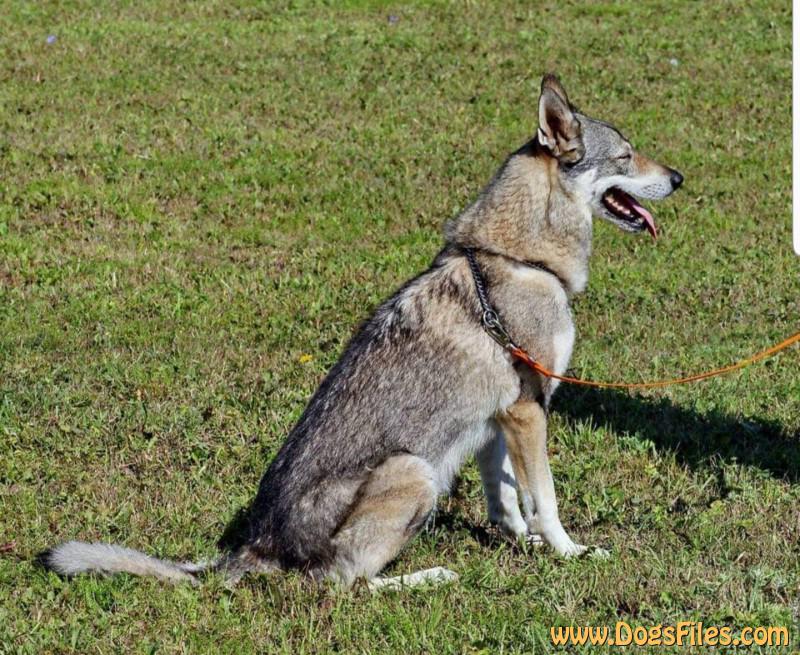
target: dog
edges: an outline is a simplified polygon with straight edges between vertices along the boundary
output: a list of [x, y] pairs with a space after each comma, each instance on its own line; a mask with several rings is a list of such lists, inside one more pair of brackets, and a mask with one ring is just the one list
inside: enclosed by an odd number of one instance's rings
[[[245, 573], [299, 569], [315, 580], [331, 580], [346, 587], [363, 578], [375, 587], [395, 584], [399, 578], [377, 578], [378, 573], [418, 533], [466, 459], [474, 454], [480, 470], [491, 522], [513, 538], [541, 540], [567, 558], [588, 550], [571, 539], [560, 522], [546, 445], [547, 408], [558, 383], [521, 365], [485, 331], [478, 284], [512, 338], [547, 368], [562, 375], [568, 366], [575, 335], [569, 299], [587, 286], [593, 217], [602, 218], [629, 232], [657, 232], [653, 216], [635, 198], [658, 200], [671, 194], [683, 181], [681, 174], [638, 153], [616, 127], [578, 112], [555, 75], [545, 75], [540, 86], [537, 135], [510, 156], [474, 202], [445, 225], [445, 245], [427, 270], [406, 283], [365, 322], [321, 384], [262, 479], [250, 510], [248, 531], [243, 544], [208, 565], [159, 560], [117, 545], [66, 542], [44, 554], [45, 565], [65, 576], [87, 571], [154, 575], [167, 580], [197, 582], [202, 571], [219, 570], [232, 585]], [[402, 584], [454, 578], [453, 573], [439, 567], [400, 578]]]

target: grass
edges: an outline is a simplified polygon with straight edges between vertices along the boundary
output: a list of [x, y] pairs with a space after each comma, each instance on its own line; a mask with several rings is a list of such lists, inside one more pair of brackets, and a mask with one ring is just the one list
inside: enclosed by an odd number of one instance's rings
[[797, 648], [800, 580], [800, 381], [796, 350], [724, 379], [633, 395], [561, 388], [551, 421], [551, 458], [565, 526], [580, 541], [610, 548], [610, 560], [561, 561], [545, 550], [523, 551], [488, 531], [476, 467], [466, 466], [451, 498], [441, 500], [437, 524], [403, 552], [392, 571], [446, 564], [463, 576], [455, 587], [376, 596], [315, 588], [295, 576], [248, 580], [231, 594], [215, 579], [197, 590], [129, 577], [62, 580], [33, 566], [36, 552], [68, 538], [113, 540], [168, 557], [213, 557], [218, 538], [251, 498], [260, 475], [359, 321], [400, 283], [426, 266], [441, 245], [440, 224], [468, 204], [508, 152], [534, 133], [539, 75], [555, 69], [582, 110], [617, 123], [641, 149], [685, 173], [684, 189], [653, 209], [663, 231], [657, 246], [598, 223], [589, 290], [574, 305], [579, 337], [572, 370], [595, 378], [639, 380], [702, 370], [738, 359], [797, 330], [800, 262], [791, 252], [791, 17], [788, 4], [774, 0], [722, 3], [671, 2], [502, 4], [174, 3], [158, 0], [142, 3], [7, 3], [0, 17], [0, 553], [0, 653], [332, 652], [546, 653], [552, 624], [653, 624], [692, 620], [721, 625], [786, 625]]

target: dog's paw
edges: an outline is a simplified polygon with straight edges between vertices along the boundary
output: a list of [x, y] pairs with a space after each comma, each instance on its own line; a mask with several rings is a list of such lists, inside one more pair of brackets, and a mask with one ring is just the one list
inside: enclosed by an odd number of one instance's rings
[[519, 517], [513, 517], [503, 516], [503, 517], [492, 519], [491, 524], [499, 530], [501, 534], [513, 541], [523, 541], [527, 540], [529, 533], [528, 525]]
[[583, 555], [588, 549], [586, 546], [573, 542], [561, 526], [557, 526], [556, 528], [550, 531], [544, 531], [543, 536], [545, 540], [561, 557], [568, 558], [577, 557]]
[[554, 546], [559, 555], [565, 558], [572, 558], [581, 556], [588, 552], [588, 547], [586, 546], [569, 541], [569, 543], [556, 546]]
[[554, 521], [547, 523], [542, 523], [541, 535], [543, 536], [545, 542], [553, 548], [559, 556], [566, 558], [578, 557], [585, 554], [589, 549], [588, 547], [574, 542], [566, 532], [560, 522]]
[[558, 554], [565, 558], [584, 557], [588, 557], [594, 559], [601, 560], [608, 559], [611, 555], [610, 551], [607, 550], [600, 547], [589, 547], [571, 542], [570, 544], [564, 546], [563, 550], [557, 548]]
[[457, 573], [443, 567], [434, 567], [434, 568], [423, 570], [408, 574], [386, 578], [374, 578], [367, 583], [370, 590], [375, 591], [385, 589], [394, 589], [394, 590], [425, 585], [438, 585], [457, 581], [459, 577]]

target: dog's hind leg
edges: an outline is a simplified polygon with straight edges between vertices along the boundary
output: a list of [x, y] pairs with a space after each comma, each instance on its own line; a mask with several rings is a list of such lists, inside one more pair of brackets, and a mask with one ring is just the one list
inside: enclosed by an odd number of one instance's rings
[[390, 457], [373, 470], [360, 489], [357, 499], [348, 516], [333, 537], [332, 542], [336, 550], [336, 558], [326, 576], [348, 587], [358, 578], [367, 578], [371, 588], [428, 582], [456, 576], [450, 572], [431, 570], [403, 576], [400, 580], [375, 578], [379, 571], [396, 556], [406, 544], [421, 528], [435, 505], [437, 493], [434, 470], [421, 458], [406, 453]]

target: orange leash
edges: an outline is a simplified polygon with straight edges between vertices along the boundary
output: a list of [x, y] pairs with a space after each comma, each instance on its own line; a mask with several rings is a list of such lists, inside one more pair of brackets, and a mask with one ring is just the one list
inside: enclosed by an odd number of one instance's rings
[[705, 372], [680, 378], [636, 383], [612, 382], [600, 382], [559, 375], [549, 370], [537, 362], [523, 349], [515, 345], [508, 347], [510, 354], [524, 363], [538, 373], [549, 378], [573, 384], [603, 388], [615, 388], [634, 389], [655, 388], [692, 382], [716, 376], [737, 370], [782, 351], [800, 340], [800, 331], [785, 340], [748, 358], [739, 361], [733, 364]]

